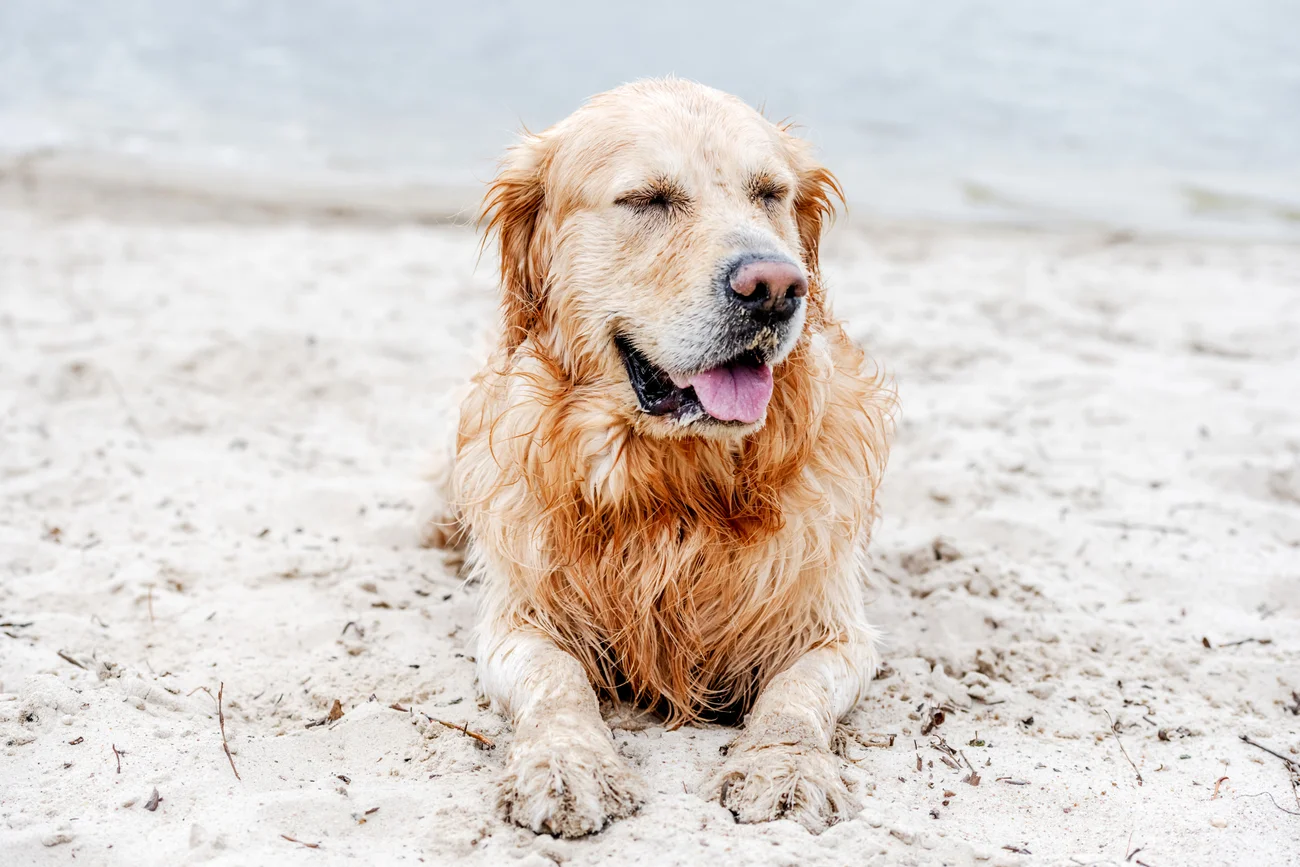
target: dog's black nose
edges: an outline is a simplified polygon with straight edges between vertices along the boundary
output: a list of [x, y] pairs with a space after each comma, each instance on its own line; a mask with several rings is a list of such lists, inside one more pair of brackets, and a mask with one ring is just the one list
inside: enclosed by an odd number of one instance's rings
[[798, 308], [799, 299], [807, 294], [808, 282], [801, 268], [787, 259], [743, 259], [730, 273], [728, 282], [732, 300], [759, 317], [779, 321], [790, 318]]

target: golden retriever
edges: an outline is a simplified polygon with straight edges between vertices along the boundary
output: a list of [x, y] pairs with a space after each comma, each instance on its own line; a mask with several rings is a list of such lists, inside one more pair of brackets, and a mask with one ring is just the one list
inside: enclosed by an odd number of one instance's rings
[[485, 199], [483, 221], [498, 241], [504, 324], [498, 348], [461, 407], [450, 495], [454, 516], [426, 528], [436, 543], [468, 542], [468, 565], [483, 584], [477, 662], [481, 690], [515, 726], [499, 794], [504, 817], [536, 832], [578, 837], [635, 811], [645, 795], [637, 775], [618, 754], [599, 710], [598, 694], [657, 709], [671, 724], [744, 717], [744, 727], [705, 790], [744, 823], [789, 817], [816, 832], [856, 811], [832, 748], [837, 720], [855, 706], [877, 668], [876, 633], [865, 617], [861, 555], [868, 539], [892, 424], [893, 394], [830, 312], [817, 261], [820, 237], [841, 189], [804, 142], [734, 97], [685, 80], [644, 80], [596, 96], [567, 119], [511, 148]]

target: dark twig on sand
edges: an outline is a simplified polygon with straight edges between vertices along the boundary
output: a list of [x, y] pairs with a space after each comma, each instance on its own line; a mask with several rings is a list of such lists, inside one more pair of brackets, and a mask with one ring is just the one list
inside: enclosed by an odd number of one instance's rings
[[87, 668], [80, 662], [66, 653], [65, 651], [60, 650], [56, 653], [61, 659], [83, 670]]
[[467, 722], [461, 725], [457, 725], [453, 723], [432, 717], [426, 714], [426, 718], [431, 721], [453, 730], [460, 732], [464, 735], [469, 737], [489, 748], [494, 748], [495, 744], [493, 741], [481, 734], [471, 731], [467, 727]]
[[116, 773], [121, 774], [121, 754], [114, 744], [111, 744], [111, 748], [116, 758]]
[[958, 754], [969, 770], [969, 775], [963, 780], [973, 786], [979, 786], [981, 780], [980, 776], [963, 752], [965, 751], [958, 751]]
[[[930, 747], [940, 753], [940, 759], [948, 768], [956, 770], [960, 769], [960, 765], [956, 760], [956, 753], [941, 735], [931, 735], [931, 740]], [[918, 752], [916, 768], [918, 772], [922, 771], [922, 761]], [[914, 748], [916, 748], [916, 743], [914, 739]]]
[[1125, 862], [1129, 862], [1142, 850], [1142, 846], [1136, 849], [1131, 849], [1133, 831], [1131, 831], [1125, 846], [1125, 850], [1128, 854], [1126, 855]]
[[1264, 646], [1270, 645], [1273, 639], [1267, 638], [1258, 638], [1250, 637], [1235, 641], [1217, 644], [1217, 647], [1222, 648], [1240, 646], [1249, 643], [1257, 643]]
[[1127, 752], [1118, 734], [1115, 723], [1109, 712], [1104, 710], [1104, 712], [1110, 722], [1110, 729], [1112, 734], [1122, 753], [1135, 772], [1138, 785], [1143, 785], [1144, 781], [1140, 771]]
[[228, 743], [224, 726], [223, 698], [224, 688], [224, 682], [219, 683], [218, 702], [219, 725], [223, 743], [223, 748], [236, 778], [242, 782], [242, 780], [236, 768]]
[[1300, 765], [1294, 760], [1280, 753], [1253, 740], [1248, 736], [1243, 734], [1239, 736], [1242, 741], [1266, 752], [1283, 761], [1291, 772], [1300, 772]]
[[320, 843], [308, 843], [297, 839], [288, 835], [282, 834], [280, 836], [284, 839], [290, 842], [295, 843], [309, 849], [320, 849]]
[[[1298, 807], [1300, 807], [1300, 763], [1295, 760], [1257, 742], [1253, 740], [1248, 736], [1243, 734], [1239, 738], [1244, 742], [1257, 748], [1281, 760], [1288, 772], [1290, 784]], [[1282, 808], [1274, 799], [1273, 803], [1281, 810], [1291, 815], [1300, 815], [1300, 813]]]

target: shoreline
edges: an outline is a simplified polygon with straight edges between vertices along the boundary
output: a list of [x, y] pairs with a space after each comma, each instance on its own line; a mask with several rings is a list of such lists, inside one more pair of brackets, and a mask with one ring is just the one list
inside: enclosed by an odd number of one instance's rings
[[[0, 208], [27, 211], [62, 218], [100, 215], [142, 222], [168, 220], [262, 224], [301, 222], [310, 224], [388, 226], [473, 226], [485, 182], [475, 185], [440, 185], [403, 181], [378, 175], [340, 172], [299, 173], [264, 172], [87, 151], [40, 148], [19, 152], [0, 152]], [[1007, 206], [1012, 212], [981, 213], [974, 207], [962, 214], [903, 215], [880, 212], [851, 194], [836, 223], [873, 232], [892, 229], [976, 234], [1008, 232], [1111, 237], [1124, 241], [1300, 244], [1300, 205], [1243, 195], [1188, 188], [1187, 192], [1226, 212], [1275, 212], [1277, 218], [1263, 224], [1214, 220], [1197, 222], [1190, 217], [1180, 226], [1143, 225], [1047, 212], [1027, 205], [1022, 208], [984, 183], [962, 182], [971, 202]]]

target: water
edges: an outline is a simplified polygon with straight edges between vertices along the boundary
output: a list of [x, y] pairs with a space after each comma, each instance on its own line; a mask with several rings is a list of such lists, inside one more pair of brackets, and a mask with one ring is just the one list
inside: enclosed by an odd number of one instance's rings
[[499, 2], [155, 0], [4, 0], [0, 5], [0, 150], [19, 151], [40, 147], [127, 154], [258, 172], [335, 174], [456, 187], [480, 184], [520, 123], [538, 129], [567, 114], [588, 95], [636, 77], [671, 73], [704, 81], [804, 124], [861, 212], [886, 216], [1056, 221], [1081, 219], [1143, 228], [1300, 234], [1300, 0], [844, 0], [796, 3], [661, 0], [654, 4]]

